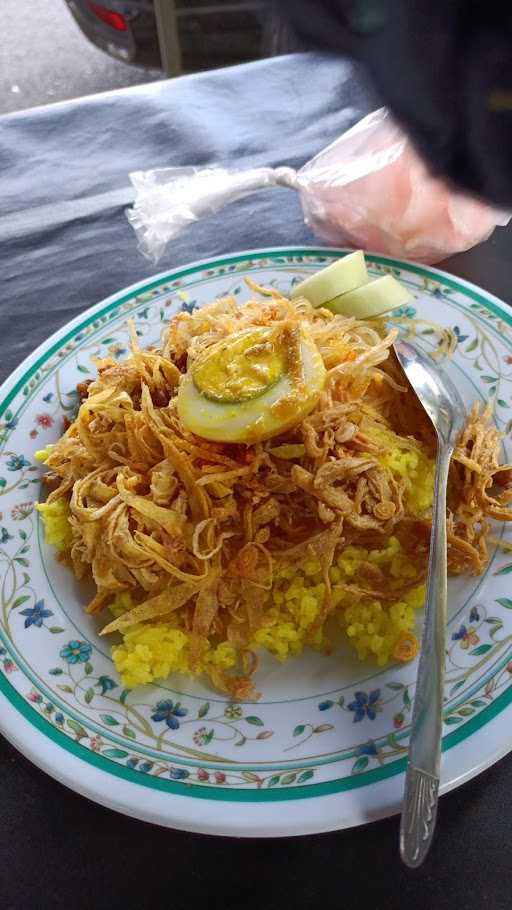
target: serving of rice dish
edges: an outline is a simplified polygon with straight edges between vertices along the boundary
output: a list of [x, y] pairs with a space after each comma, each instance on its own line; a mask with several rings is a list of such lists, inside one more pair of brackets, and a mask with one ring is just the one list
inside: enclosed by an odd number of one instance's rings
[[[84, 391], [78, 414], [59, 441], [37, 454], [47, 470], [48, 499], [38, 506], [48, 541], [79, 578], [92, 575], [98, 591], [86, 609], [91, 615], [110, 614], [101, 634], [117, 633], [111, 656], [124, 685], [130, 688], [179, 673], [207, 676], [215, 688], [235, 698], [256, 698], [254, 675], [262, 648], [284, 662], [308, 647], [332, 654], [339, 629], [359, 658], [378, 665], [414, 659], [418, 650], [418, 612], [424, 606], [436, 445], [433, 429], [390, 351], [396, 332], [379, 319], [364, 321], [335, 314], [251, 284], [255, 297], [243, 306], [228, 296], [192, 313], [180, 313], [169, 322], [160, 347], [141, 350], [133, 330], [131, 355], [122, 363], [110, 358], [95, 361], [99, 376]], [[499, 462], [501, 438], [486, 411], [473, 407], [452, 460], [448, 493], [449, 571], [479, 574], [486, 565], [490, 519], [511, 519], [512, 468]]]

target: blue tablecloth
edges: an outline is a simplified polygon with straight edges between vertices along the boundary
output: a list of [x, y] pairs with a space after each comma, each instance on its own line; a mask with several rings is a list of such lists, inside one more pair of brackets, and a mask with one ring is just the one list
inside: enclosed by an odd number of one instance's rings
[[[123, 213], [132, 198], [129, 171], [169, 165], [218, 163], [235, 167], [303, 163], [377, 104], [350, 63], [312, 55], [291, 56], [68, 102], [0, 118], [0, 372], [3, 379], [39, 342], [75, 315], [115, 291], [151, 274], [155, 269], [137, 252], [134, 234]], [[512, 810], [512, 761], [510, 757], [442, 801], [436, 842], [425, 866], [413, 875], [399, 865], [398, 826], [396, 818], [350, 832], [278, 842], [225, 841], [152, 828], [85, 801], [38, 771], [0, 739], [0, 907], [4, 910], [71, 907], [75, 910], [126, 907], [217, 908], [350, 908], [480, 909], [483, 903], [493, 910], [510, 907], [509, 881], [512, 855], [508, 821]], [[249, 248], [315, 242], [303, 222], [298, 196], [287, 189], [253, 195], [191, 229], [177, 241], [158, 267], [164, 269], [197, 259]], [[482, 285], [511, 301], [510, 261], [511, 231], [504, 230], [473, 252], [452, 258], [444, 267]]]

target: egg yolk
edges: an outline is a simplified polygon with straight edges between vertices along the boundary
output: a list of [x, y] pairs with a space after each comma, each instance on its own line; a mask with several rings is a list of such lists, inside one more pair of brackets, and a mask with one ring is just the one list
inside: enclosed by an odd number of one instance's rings
[[250, 329], [227, 338], [213, 345], [197, 358], [192, 368], [192, 377], [195, 385], [204, 396], [212, 401], [233, 402], [246, 401], [259, 396], [278, 381], [287, 370], [287, 352], [274, 328], [263, 328], [255, 330]]

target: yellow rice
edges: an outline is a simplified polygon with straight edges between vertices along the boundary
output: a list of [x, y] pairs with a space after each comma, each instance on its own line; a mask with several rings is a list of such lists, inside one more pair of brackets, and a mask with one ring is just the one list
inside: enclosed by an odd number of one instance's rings
[[[414, 632], [417, 610], [424, 606], [424, 584], [417, 585], [401, 598], [381, 600], [364, 597], [358, 600], [346, 588], [347, 583], [364, 585], [359, 573], [360, 563], [374, 563], [385, 574], [387, 595], [401, 588], [406, 580], [416, 577], [418, 567], [403, 550], [397, 537], [390, 536], [380, 549], [368, 550], [359, 546], [347, 546], [339, 553], [330, 572], [333, 594], [334, 610], [329, 619], [316, 623], [323, 607], [325, 587], [321, 579], [320, 564], [314, 559], [307, 561], [298, 570], [286, 569], [276, 576], [265, 606], [267, 623], [255, 633], [251, 648], [264, 648], [282, 662], [301, 653], [305, 646], [326, 651], [330, 649], [328, 625], [332, 627], [332, 615], [361, 661], [368, 658], [382, 667], [394, 659], [407, 660], [417, 652], [417, 641]], [[189, 663], [190, 634], [180, 626], [178, 617], [169, 622], [140, 623], [123, 632], [121, 643], [112, 647], [113, 660], [125, 686], [132, 687], [165, 678], [172, 672], [192, 673]], [[433, 463], [421, 453], [393, 448], [382, 458], [392, 473], [408, 480], [408, 497], [415, 510], [425, 510], [431, 506], [433, 483]], [[37, 506], [44, 524], [46, 540], [64, 555], [71, 547], [72, 535], [67, 500], [61, 499]], [[199, 675], [209, 663], [225, 670], [236, 666], [237, 654], [231, 642], [213, 642], [192, 674]], [[129, 592], [122, 592], [111, 602], [110, 609], [116, 618], [134, 605]]]

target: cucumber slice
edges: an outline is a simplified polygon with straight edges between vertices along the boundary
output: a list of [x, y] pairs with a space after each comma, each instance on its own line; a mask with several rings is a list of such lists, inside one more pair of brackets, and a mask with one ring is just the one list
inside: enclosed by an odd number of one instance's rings
[[325, 305], [330, 300], [366, 284], [369, 280], [363, 251], [357, 251], [346, 256], [306, 279], [294, 287], [291, 293], [291, 298], [305, 297], [315, 308]]
[[373, 318], [384, 314], [411, 301], [413, 295], [391, 275], [385, 275], [347, 293], [340, 295], [326, 303], [325, 307], [334, 313], [364, 319]]

